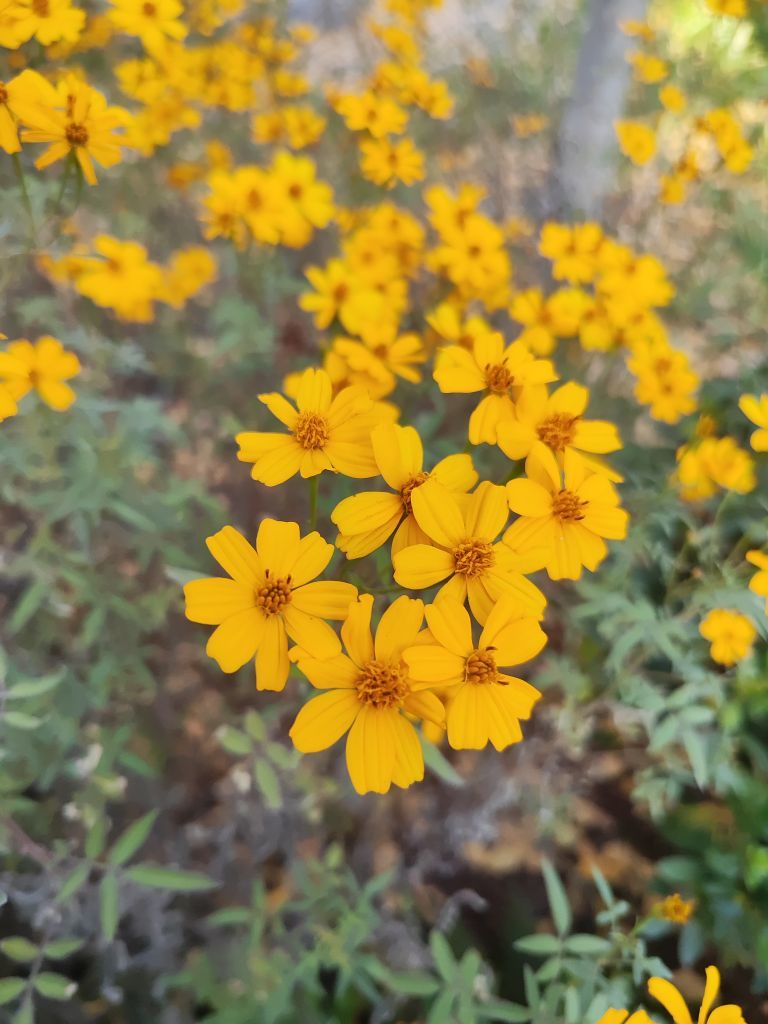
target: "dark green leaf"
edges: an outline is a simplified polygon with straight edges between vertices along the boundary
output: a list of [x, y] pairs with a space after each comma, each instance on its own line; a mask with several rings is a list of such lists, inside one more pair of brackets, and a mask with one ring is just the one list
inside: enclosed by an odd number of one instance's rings
[[126, 863], [139, 849], [148, 838], [159, 812], [153, 810], [136, 821], [123, 832], [107, 855], [107, 860], [111, 865], [120, 866]]
[[171, 891], [188, 892], [205, 891], [217, 887], [219, 883], [200, 873], [146, 864], [131, 868], [126, 871], [126, 877], [137, 884], [148, 887], [166, 889]]

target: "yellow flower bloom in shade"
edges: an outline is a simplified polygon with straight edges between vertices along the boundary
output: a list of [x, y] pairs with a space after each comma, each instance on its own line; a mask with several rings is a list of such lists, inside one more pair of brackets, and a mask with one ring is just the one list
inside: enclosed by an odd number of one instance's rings
[[536, 359], [524, 343], [516, 341], [505, 347], [502, 335], [497, 331], [487, 336], [476, 339], [471, 352], [458, 345], [445, 346], [438, 351], [433, 377], [443, 393], [485, 393], [470, 417], [469, 426], [469, 439], [472, 444], [496, 444], [498, 423], [514, 416], [514, 399], [527, 386], [552, 382], [558, 378], [553, 365], [549, 360]]
[[696, 900], [685, 900], [678, 892], [670, 895], [655, 905], [654, 911], [657, 915], [670, 922], [675, 924], [684, 925], [689, 921], [695, 909], [696, 904]]
[[302, 538], [297, 523], [265, 519], [259, 526], [255, 549], [234, 527], [228, 526], [207, 539], [206, 543], [213, 557], [231, 578], [210, 578], [194, 580], [185, 585], [186, 617], [193, 622], [217, 626], [207, 644], [206, 653], [217, 661], [223, 672], [233, 673], [255, 657], [256, 687], [260, 690], [283, 690], [289, 673], [288, 637], [315, 657], [332, 658], [340, 652], [340, 644], [335, 632], [324, 619], [342, 620], [357, 597], [357, 588], [345, 582], [315, 580], [331, 560], [335, 549], [315, 531]]
[[656, 153], [656, 136], [654, 130], [647, 125], [637, 121], [624, 120], [615, 122], [615, 127], [621, 151], [637, 166], [642, 166], [648, 163]]
[[591, 222], [574, 225], [546, 223], [542, 229], [539, 246], [539, 253], [553, 262], [553, 275], [556, 280], [565, 280], [573, 284], [588, 283], [594, 279], [597, 267], [597, 259], [603, 240], [603, 232], [599, 225]]
[[547, 639], [538, 622], [518, 600], [516, 595], [505, 595], [493, 606], [476, 645], [473, 638], [471, 620], [462, 603], [451, 597], [442, 597], [426, 609], [427, 623], [435, 644], [425, 642], [406, 649], [403, 655], [413, 678], [441, 687], [448, 687], [446, 713], [448, 742], [455, 749], [482, 749], [490, 742], [498, 752], [523, 739], [519, 720], [527, 720], [541, 693], [522, 679], [505, 674], [501, 669], [528, 661], [541, 651]]
[[178, 40], [184, 39], [188, 31], [180, 19], [183, 13], [183, 7], [179, 0], [117, 0], [111, 0], [112, 7], [109, 16], [115, 27], [129, 35], [138, 37], [147, 51], [154, 52], [160, 51], [169, 39]]
[[174, 252], [164, 274], [163, 290], [160, 296], [161, 300], [178, 309], [182, 308], [185, 302], [200, 291], [208, 284], [216, 279], [217, 271], [216, 261], [208, 249], [202, 246], [190, 246]]
[[768, 393], [763, 393], [759, 397], [752, 395], [742, 395], [739, 400], [739, 408], [746, 417], [759, 428], [751, 434], [750, 443], [753, 450], [760, 452], [768, 452]]
[[700, 634], [711, 643], [710, 653], [711, 659], [727, 668], [748, 657], [758, 633], [751, 620], [740, 612], [726, 609], [712, 609], [700, 623]]
[[634, 70], [634, 77], [636, 81], [646, 84], [655, 84], [664, 80], [669, 74], [669, 67], [663, 60], [656, 56], [637, 51], [628, 55], [628, 60]]
[[[698, 1024], [746, 1024], [739, 1006], [731, 1004], [712, 1009], [720, 988], [720, 972], [715, 966], [708, 966], [706, 970], [706, 984], [698, 1016]], [[693, 1024], [693, 1019], [680, 992], [673, 983], [666, 979], [654, 976], [648, 982], [648, 993], [656, 1000], [661, 1003], [675, 1024]]]
[[766, 599], [766, 614], [768, 614], [768, 554], [756, 549], [746, 551], [746, 558], [749, 563], [757, 567], [759, 571], [752, 576], [749, 583], [749, 588], [758, 595]]
[[409, 546], [420, 543], [429, 544], [429, 539], [418, 526], [412, 508], [412, 493], [429, 479], [435, 479], [448, 490], [457, 494], [465, 494], [477, 483], [478, 475], [468, 454], [456, 454], [443, 458], [430, 473], [423, 470], [423, 445], [417, 432], [413, 427], [381, 422], [371, 433], [373, 450], [379, 472], [393, 492], [366, 492], [353, 495], [341, 501], [332, 512], [331, 521], [340, 529], [336, 544], [350, 558], [359, 558], [377, 549], [394, 533], [392, 556]]
[[546, 568], [551, 579], [579, 579], [583, 566], [593, 572], [608, 553], [605, 539], [621, 540], [627, 535], [628, 517], [626, 511], [619, 507], [619, 497], [612, 483], [602, 474], [592, 473], [583, 458], [566, 449], [562, 474], [553, 453], [539, 441], [529, 454], [525, 465], [527, 478], [518, 478], [507, 483], [506, 490], [509, 507], [520, 516], [507, 530], [503, 541], [517, 550], [543, 546], [548, 554]]
[[627, 366], [637, 379], [634, 391], [637, 401], [648, 406], [653, 418], [669, 424], [677, 423], [681, 417], [694, 411], [696, 407], [696, 394], [701, 380], [692, 368], [687, 354], [673, 348], [664, 340], [654, 339], [633, 344]]
[[27, 70], [17, 80], [20, 87], [23, 79], [24, 99], [19, 98], [15, 105], [17, 115], [24, 126], [21, 136], [22, 143], [49, 143], [48, 149], [34, 162], [37, 169], [42, 169], [70, 155], [74, 155], [86, 181], [93, 186], [97, 181], [93, 161], [105, 167], [112, 167], [121, 160], [120, 138], [114, 130], [126, 123], [126, 112], [120, 108], [108, 106], [104, 96], [84, 82], [70, 75], [56, 89], [36, 72]]
[[674, 113], [679, 113], [685, 110], [687, 105], [687, 101], [684, 92], [677, 86], [672, 84], [668, 84], [659, 89], [659, 99], [663, 107], [667, 110]]
[[121, 319], [143, 323], [151, 322], [154, 317], [154, 301], [162, 294], [164, 286], [163, 272], [160, 266], [149, 260], [147, 250], [140, 242], [120, 240], [106, 235], [99, 235], [94, 239], [93, 248], [104, 259], [90, 259], [78, 275], [75, 284], [78, 291], [100, 307], [111, 309]]
[[344, 118], [347, 128], [352, 131], [366, 131], [375, 138], [380, 138], [390, 134], [399, 134], [403, 132], [408, 120], [408, 113], [399, 105], [389, 98], [377, 95], [370, 90], [359, 96], [350, 94], [341, 97], [334, 105], [335, 110]]
[[748, 452], [740, 448], [732, 437], [719, 438], [705, 437], [697, 444], [681, 446], [676, 455], [678, 464], [673, 480], [680, 490], [681, 497], [687, 501], [699, 501], [711, 497], [720, 488], [742, 494], [750, 493], [756, 486], [754, 462]]
[[[25, 338], [9, 343], [5, 351], [0, 352], [0, 383], [5, 391], [15, 403], [32, 390], [36, 390], [42, 401], [55, 411], [66, 411], [76, 400], [75, 391], [65, 382], [80, 373], [80, 364], [76, 354], [65, 349], [60, 341], [51, 336], [42, 336], [34, 344]], [[6, 400], [4, 408], [11, 408]]]
[[360, 167], [363, 178], [377, 185], [392, 189], [399, 181], [408, 186], [424, 179], [424, 153], [416, 147], [411, 139], [406, 138], [393, 142], [386, 138], [380, 139], [363, 139], [360, 143]]
[[443, 341], [465, 348], [471, 351], [476, 340], [487, 337], [493, 333], [493, 329], [483, 317], [477, 316], [464, 317], [457, 307], [445, 301], [436, 307], [432, 312], [425, 317], [427, 323]]
[[[3, 44], [14, 48], [34, 37], [44, 46], [60, 41], [72, 43], [78, 39], [85, 25], [86, 17], [85, 12], [72, 5], [71, 0], [17, 0], [0, 18], [0, 39], [4, 39]], [[11, 38], [5, 41], [6, 17], [8, 20]]]
[[377, 379], [387, 381], [387, 395], [395, 388], [397, 377], [413, 383], [421, 382], [421, 373], [418, 368], [426, 359], [421, 338], [413, 332], [397, 335], [395, 328], [384, 324], [378, 336], [372, 336], [368, 331], [361, 342], [342, 337], [334, 339], [333, 350], [347, 362], [352, 372], [367, 374]]
[[235, 438], [240, 448], [238, 455], [240, 461], [253, 463], [252, 478], [268, 486], [277, 486], [297, 473], [304, 477], [312, 477], [328, 469], [355, 478], [365, 478], [377, 475], [370, 434], [380, 415], [366, 391], [359, 387], [347, 387], [332, 398], [332, 383], [326, 370], [310, 368], [303, 373], [298, 388], [295, 407], [280, 393], [260, 394], [259, 399], [290, 432], [286, 434], [270, 432], [242, 432]]
[[608, 421], [588, 420], [582, 418], [590, 398], [587, 387], [571, 382], [559, 387], [549, 396], [545, 386], [525, 388], [515, 404], [514, 418], [500, 423], [497, 431], [499, 448], [511, 459], [522, 459], [528, 455], [538, 440], [557, 456], [561, 463], [566, 451], [577, 452], [586, 457], [591, 468], [619, 482], [621, 478], [600, 462], [588, 456], [606, 454], [620, 449], [622, 445], [616, 426]]
[[393, 559], [395, 581], [402, 586], [411, 589], [424, 589], [447, 580], [440, 592], [462, 603], [468, 599], [472, 614], [481, 623], [485, 622], [494, 604], [505, 594], [514, 594], [530, 616], [541, 618], [546, 604], [545, 596], [521, 573], [542, 567], [538, 552], [518, 554], [509, 547], [495, 542], [507, 522], [508, 512], [504, 488], [484, 480], [469, 497], [461, 501], [435, 478], [412, 490], [411, 503], [416, 522], [430, 543], [417, 543], [398, 552]]
[[443, 704], [429, 689], [429, 684], [413, 682], [403, 658], [404, 649], [414, 644], [423, 621], [424, 604], [401, 595], [382, 615], [374, 639], [371, 632], [373, 597], [364, 594], [350, 609], [340, 631], [347, 652], [323, 661], [299, 652], [298, 667], [314, 687], [328, 691], [312, 699], [301, 709], [289, 733], [297, 749], [306, 754], [327, 749], [347, 733], [346, 760], [352, 784], [358, 793], [387, 793], [392, 784], [405, 789], [424, 776], [423, 757], [418, 735], [407, 714], [442, 725], [444, 721]]
[[306, 269], [305, 275], [314, 289], [314, 292], [305, 292], [299, 298], [299, 306], [307, 312], [312, 313], [315, 326], [321, 329], [327, 328], [337, 316], [347, 330], [352, 330], [349, 324], [354, 322], [355, 303], [359, 301], [364, 305], [378, 302], [378, 297], [374, 288], [354, 273], [345, 261], [337, 258], [329, 260], [323, 269], [312, 265]]

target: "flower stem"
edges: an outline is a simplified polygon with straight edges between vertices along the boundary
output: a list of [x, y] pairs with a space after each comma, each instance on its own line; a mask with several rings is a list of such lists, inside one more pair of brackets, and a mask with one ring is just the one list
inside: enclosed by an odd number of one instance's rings
[[12, 160], [14, 169], [19, 185], [25, 210], [29, 224], [31, 238], [33, 245], [37, 246], [37, 240], [36, 229], [33, 212], [29, 195], [27, 188], [23, 167], [18, 153], [12, 153]]
[[316, 529], [317, 522], [318, 502], [318, 492], [319, 474], [310, 478], [310, 500], [309, 523], [309, 530], [312, 531]]

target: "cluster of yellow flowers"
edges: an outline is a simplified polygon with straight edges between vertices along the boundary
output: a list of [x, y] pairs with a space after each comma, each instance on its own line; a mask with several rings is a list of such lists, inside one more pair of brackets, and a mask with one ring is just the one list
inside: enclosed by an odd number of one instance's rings
[[107, 235], [97, 235], [89, 247], [57, 259], [44, 255], [38, 259], [38, 267], [54, 281], [69, 284], [99, 307], [109, 309], [121, 320], [142, 323], [151, 322], [155, 316], [154, 304], [158, 301], [179, 310], [206, 286], [217, 278], [217, 264], [211, 252], [203, 246], [190, 246], [173, 252], [165, 266], [150, 260], [145, 246], [135, 241], [123, 241]]
[[[735, 1004], [728, 1004], [713, 1008], [719, 994], [721, 983], [720, 973], [715, 966], [710, 966], [705, 969], [706, 981], [698, 1016], [698, 1024], [746, 1024], [740, 1007]], [[693, 1018], [681, 993], [673, 983], [663, 977], [652, 977], [648, 982], [648, 991], [651, 997], [661, 1005], [675, 1024], [693, 1024]], [[596, 1024], [654, 1024], [651, 1018], [643, 1009], [632, 1013], [624, 1009], [609, 1009]]]
[[[734, 175], [744, 174], [754, 158], [754, 151], [745, 136], [739, 119], [732, 109], [714, 108], [692, 117], [686, 122], [674, 121], [674, 142], [678, 155], [670, 169], [661, 175], [659, 200], [670, 205], [684, 202], [690, 184], [701, 179], [706, 174], [713, 175], [721, 166]], [[657, 136], [664, 115], [685, 115], [690, 102], [680, 86], [666, 81], [670, 73], [669, 65], [655, 54], [639, 50], [629, 54], [635, 80], [642, 84], [658, 86], [657, 97], [661, 108], [651, 123], [639, 120], [621, 120], [616, 123], [616, 133], [622, 152], [637, 166], [647, 165], [657, 153]], [[621, 26], [627, 35], [638, 37], [650, 46], [657, 39], [654, 31], [646, 22], [627, 22]], [[724, 11], [726, 5], [733, 7], [744, 4], [744, 0], [712, 0], [713, 10], [718, 4], [722, 12], [743, 15], [735, 10]]]

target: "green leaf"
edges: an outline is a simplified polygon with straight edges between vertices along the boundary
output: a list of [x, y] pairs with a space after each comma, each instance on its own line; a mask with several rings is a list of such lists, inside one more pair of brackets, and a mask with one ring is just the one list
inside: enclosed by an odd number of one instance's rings
[[224, 908], [211, 914], [205, 919], [207, 924], [214, 927], [235, 926], [245, 925], [249, 924], [253, 916], [253, 912], [250, 908], [242, 907], [231, 907]]
[[113, 939], [116, 933], [119, 920], [119, 880], [115, 874], [108, 873], [103, 876], [100, 885], [100, 918], [102, 934], [105, 940], [110, 943]]
[[6, 700], [28, 699], [40, 696], [54, 689], [61, 681], [63, 673], [56, 673], [42, 678], [38, 680], [21, 682], [16, 684], [7, 691], [6, 696]]
[[20, 631], [32, 617], [50, 594], [51, 588], [48, 579], [39, 579], [26, 589], [23, 596], [16, 605], [12, 615], [5, 625], [11, 635]]
[[153, 888], [160, 888], [172, 891], [187, 892], [205, 891], [217, 887], [219, 883], [200, 873], [146, 864], [127, 869], [125, 876], [137, 884]]
[[5, 1005], [19, 996], [26, 989], [26, 979], [15, 977], [0, 978], [0, 1005]]
[[563, 936], [569, 931], [572, 923], [572, 914], [568, 898], [562, 883], [552, 864], [548, 859], [543, 859], [542, 868], [550, 909], [555, 927], [559, 935]]
[[39, 728], [42, 723], [43, 719], [24, 713], [10, 710], [12, 711], [6, 711], [2, 717], [2, 721], [11, 728], [19, 730], [28, 731]]
[[492, 1021], [496, 1024], [523, 1024], [531, 1020], [531, 1012], [528, 1008], [502, 1000], [490, 1000], [476, 1008], [480, 1019]]
[[548, 934], [532, 934], [534, 935], [525, 936], [515, 941], [514, 948], [523, 953], [541, 956], [556, 954], [560, 950], [561, 944], [561, 939], [556, 936]]
[[51, 972], [42, 972], [33, 979], [33, 986], [40, 995], [46, 998], [59, 1001], [65, 1001], [71, 998], [77, 990], [77, 984], [62, 975]]
[[465, 786], [465, 781], [452, 766], [437, 746], [431, 743], [419, 734], [423, 751], [425, 766], [446, 784], [454, 788], [461, 788]]
[[452, 1010], [454, 1003], [454, 995], [452, 991], [446, 990], [441, 993], [433, 1004], [426, 1019], [426, 1024], [454, 1024], [454, 1019], [452, 1015]]
[[695, 780], [700, 790], [704, 790], [708, 784], [709, 776], [709, 760], [708, 745], [705, 737], [698, 732], [686, 731], [681, 738], [690, 762]]
[[450, 946], [443, 933], [434, 929], [430, 935], [429, 943], [431, 952], [438, 970], [444, 980], [453, 982], [456, 970], [456, 962]]
[[216, 731], [216, 737], [221, 747], [229, 753], [235, 756], [246, 756], [251, 754], [253, 750], [252, 743], [249, 737], [244, 733], [228, 726], [223, 726]]
[[567, 952], [592, 956], [599, 956], [604, 955], [610, 952], [612, 948], [611, 942], [602, 937], [588, 934], [576, 934], [565, 939], [564, 946]]
[[254, 764], [254, 776], [258, 786], [265, 799], [267, 806], [272, 810], [278, 810], [282, 805], [282, 797], [279, 780], [271, 764], [265, 760], [259, 758]]
[[107, 824], [106, 820], [102, 815], [94, 824], [86, 837], [85, 844], [85, 853], [88, 858], [94, 859], [102, 854], [106, 843]]
[[35, 1017], [34, 1008], [34, 1004], [30, 994], [25, 999], [12, 1019], [12, 1024], [34, 1024]]
[[57, 903], [65, 903], [80, 890], [88, 879], [91, 871], [91, 865], [87, 863], [77, 866], [67, 878], [64, 882], [56, 897]]
[[45, 957], [55, 960], [65, 959], [83, 947], [85, 940], [74, 938], [62, 938], [45, 944], [44, 949]]
[[251, 709], [246, 712], [244, 722], [246, 731], [251, 738], [258, 743], [263, 742], [267, 737], [267, 732], [266, 727], [262, 718], [255, 710]]
[[39, 952], [39, 947], [26, 938], [19, 936], [13, 936], [0, 941], [0, 949], [9, 958], [19, 963], [29, 963], [36, 959]]
[[150, 834], [159, 812], [154, 810], [143, 816], [126, 829], [118, 839], [107, 855], [107, 860], [111, 865], [120, 866], [125, 864], [144, 843]]
[[390, 971], [389, 984], [393, 991], [404, 995], [425, 997], [435, 994], [440, 988], [440, 983], [434, 976], [426, 972], [413, 970], [400, 972]]

